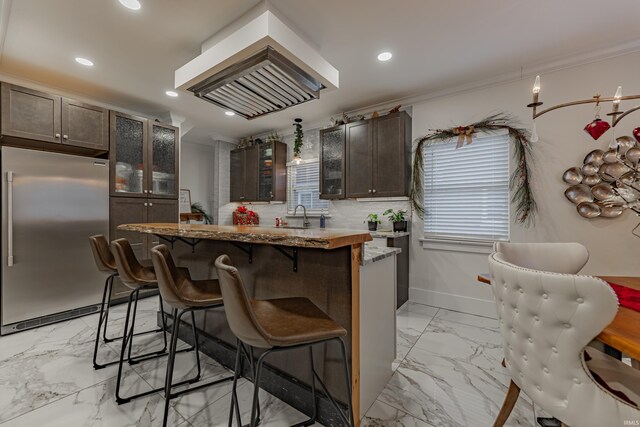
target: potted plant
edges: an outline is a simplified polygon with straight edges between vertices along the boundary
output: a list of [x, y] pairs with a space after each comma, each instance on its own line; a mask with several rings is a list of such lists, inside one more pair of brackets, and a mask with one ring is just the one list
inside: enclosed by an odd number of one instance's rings
[[366, 221], [368, 224], [368, 230], [371, 231], [376, 231], [378, 226], [381, 222], [381, 221], [378, 214], [368, 214]]
[[396, 232], [407, 231], [407, 222], [405, 216], [407, 212], [406, 210], [401, 210], [395, 211], [392, 209], [388, 209], [383, 213], [393, 224], [393, 231]]

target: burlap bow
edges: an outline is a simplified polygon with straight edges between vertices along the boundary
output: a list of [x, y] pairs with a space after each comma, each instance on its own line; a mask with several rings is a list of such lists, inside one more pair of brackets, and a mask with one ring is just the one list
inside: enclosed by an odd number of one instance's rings
[[472, 143], [472, 134], [476, 132], [474, 126], [459, 126], [461, 127], [454, 128], [453, 131], [455, 135], [458, 135], [458, 139], [456, 149], [461, 148], [464, 144], [466, 139], [468, 145]]

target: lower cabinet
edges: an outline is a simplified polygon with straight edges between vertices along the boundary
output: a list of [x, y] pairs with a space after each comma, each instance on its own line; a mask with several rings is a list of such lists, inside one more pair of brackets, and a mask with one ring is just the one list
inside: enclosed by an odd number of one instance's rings
[[[150, 249], [160, 243], [160, 239], [156, 236], [133, 232], [118, 230], [117, 227], [122, 224], [139, 223], [177, 223], [179, 216], [178, 200], [125, 197], [110, 197], [110, 241], [120, 238], [126, 238], [130, 242], [136, 256], [143, 264], [150, 265]], [[128, 296], [130, 289], [123, 285], [119, 280], [115, 280], [112, 292], [112, 299]]]

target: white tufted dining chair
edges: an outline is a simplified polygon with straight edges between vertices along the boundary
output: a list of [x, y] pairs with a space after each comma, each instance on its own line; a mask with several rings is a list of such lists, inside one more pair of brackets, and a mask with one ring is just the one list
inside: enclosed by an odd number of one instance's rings
[[[617, 298], [610, 286], [598, 278], [541, 271], [517, 266], [507, 260], [507, 253], [496, 252], [488, 258], [503, 345], [506, 367], [511, 377], [508, 394], [493, 427], [501, 427], [506, 421], [517, 400], [521, 389], [533, 402], [565, 425], [573, 427], [608, 427], [631, 425], [640, 420], [640, 410], [609, 392], [595, 380], [590, 371], [596, 372], [611, 388], [623, 392], [633, 403], [640, 403], [640, 372], [594, 349], [588, 348], [590, 362], [585, 362], [584, 349], [615, 317], [618, 307]], [[566, 252], [549, 247], [530, 248], [516, 247], [518, 255], [511, 244], [507, 249], [501, 245], [495, 249], [505, 249], [512, 258], [531, 265], [551, 267], [561, 271], [578, 271], [586, 262], [588, 255], [569, 257], [572, 265], [567, 262]], [[533, 252], [549, 254], [544, 261], [534, 262]], [[552, 257], [559, 257], [561, 252], [567, 265], [563, 266]]]
[[578, 243], [518, 243], [496, 242], [494, 245], [494, 251], [502, 254], [505, 261], [518, 266], [535, 270], [567, 274], [576, 274], [582, 269], [589, 259], [589, 253], [585, 246]]

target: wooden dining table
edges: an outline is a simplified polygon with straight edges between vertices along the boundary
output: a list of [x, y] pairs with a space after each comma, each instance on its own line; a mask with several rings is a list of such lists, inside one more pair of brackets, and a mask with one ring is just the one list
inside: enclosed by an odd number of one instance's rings
[[[595, 338], [610, 347], [623, 353], [636, 361], [640, 361], [640, 312], [632, 310], [626, 307], [620, 306], [617, 314], [613, 321]], [[636, 289], [640, 291], [640, 277], [610, 276], [597, 276], [603, 280], [630, 288]], [[476, 278], [480, 283], [491, 284], [491, 276], [487, 274], [481, 274]]]

